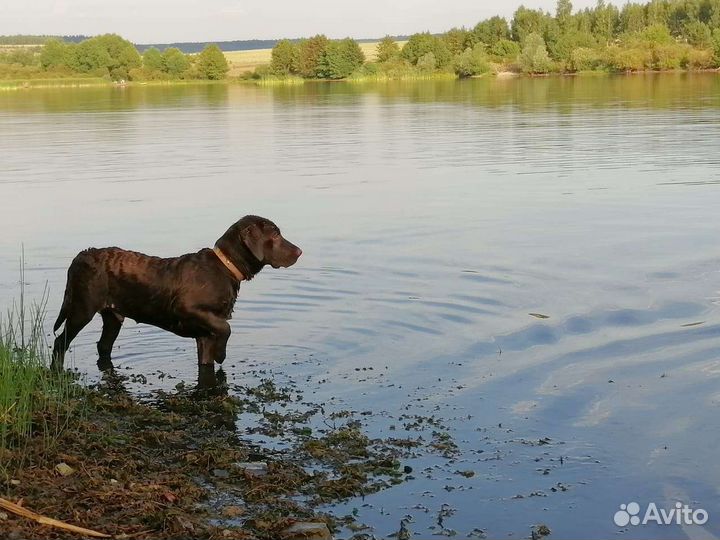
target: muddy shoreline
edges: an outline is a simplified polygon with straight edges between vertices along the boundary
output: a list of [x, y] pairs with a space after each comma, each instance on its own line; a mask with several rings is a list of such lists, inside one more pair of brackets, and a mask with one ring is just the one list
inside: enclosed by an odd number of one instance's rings
[[[319, 506], [379, 491], [412, 478], [412, 470], [401, 462], [422, 443], [415, 439], [370, 440], [362, 431], [353, 411], [337, 412], [322, 419], [328, 429], [318, 430], [306, 426], [309, 417], [322, 413], [320, 406], [302, 402], [302, 396], [289, 388], [278, 388], [268, 379], [256, 387], [245, 388], [241, 397], [228, 395], [227, 385], [209, 374], [197, 385], [178, 384], [175, 392], [158, 392], [140, 398], [125, 389], [133, 378], [111, 370], [105, 373], [101, 382], [84, 391], [82, 399], [68, 406], [68, 427], [47, 450], [38, 438], [31, 438], [24, 447], [5, 455], [6, 477], [2, 479], [4, 497], [39, 514], [120, 538], [278, 538], [295, 522], [325, 523], [332, 532], [341, 527], [363, 529], [351, 516], [333, 516], [317, 510]], [[290, 448], [279, 450], [258, 447], [241, 438], [234, 428], [239, 414], [254, 413], [263, 419], [256, 428], [261, 433], [290, 435], [294, 441]], [[78, 538], [77, 534], [43, 525], [7, 512], [1, 515], [0, 528], [11, 538]]]

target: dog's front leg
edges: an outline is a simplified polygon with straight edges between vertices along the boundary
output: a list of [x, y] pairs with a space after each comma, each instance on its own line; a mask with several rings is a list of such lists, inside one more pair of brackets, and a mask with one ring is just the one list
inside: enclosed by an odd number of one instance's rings
[[193, 325], [201, 336], [196, 338], [198, 353], [198, 362], [200, 365], [205, 364], [211, 364], [214, 362], [222, 363], [226, 356], [226, 346], [231, 333], [230, 326], [226, 320], [212, 313], [204, 311], [196, 311], [188, 313], [187, 319], [191, 320]]
[[226, 349], [228, 337], [220, 336], [222, 337], [204, 337], [196, 339], [198, 354], [198, 365], [204, 365], [212, 364], [215, 362], [222, 364], [226, 357]]
[[198, 365], [214, 365], [214, 360], [212, 352], [213, 348], [213, 342], [214, 338], [210, 337], [202, 337], [196, 339], [197, 347], [198, 361]]

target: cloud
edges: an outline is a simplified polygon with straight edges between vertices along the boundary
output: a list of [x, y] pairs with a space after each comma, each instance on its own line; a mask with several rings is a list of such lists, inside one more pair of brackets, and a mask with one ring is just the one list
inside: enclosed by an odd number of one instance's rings
[[65, 15], [68, 11], [68, 6], [65, 0], [56, 0], [53, 5], [52, 11], [53, 15]]
[[240, 15], [244, 16], [248, 14], [248, 11], [244, 5], [240, 2], [236, 2], [220, 9], [219, 13], [226, 15]]
[[[139, 43], [182, 41], [203, 41], [263, 38], [299, 37], [322, 33], [332, 37], [372, 38], [388, 34], [404, 34], [427, 30], [438, 32], [457, 26], [474, 26], [479, 20], [497, 14], [509, 17], [521, 3], [534, 8], [539, 7], [554, 12], [556, 0], [443, 0], [366, 0], [360, 4], [331, 0], [127, 0], [120, 2], [108, 0], [0, 0], [0, 34], [95, 34], [112, 31]], [[597, 0], [574, 0], [575, 9], [593, 5]]]

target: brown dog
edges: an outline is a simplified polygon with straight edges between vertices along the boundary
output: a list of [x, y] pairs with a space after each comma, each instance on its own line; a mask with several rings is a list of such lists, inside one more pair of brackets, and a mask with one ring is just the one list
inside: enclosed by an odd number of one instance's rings
[[227, 230], [216, 243], [214, 248], [172, 258], [159, 258], [117, 248], [87, 249], [77, 255], [70, 265], [64, 298], [54, 330], [66, 323], [63, 331], [54, 341], [52, 366], [62, 370], [65, 354], [71, 342], [98, 312], [103, 318], [103, 330], [98, 344], [99, 363], [110, 365], [111, 351], [125, 317], [156, 326], [181, 336], [197, 339], [198, 364], [222, 363], [226, 355], [226, 345], [231, 332], [229, 323], [241, 281], [251, 279], [267, 264], [275, 268], [293, 266], [303, 252], [299, 248], [283, 238], [277, 226], [269, 220], [256, 216], [245, 216]]

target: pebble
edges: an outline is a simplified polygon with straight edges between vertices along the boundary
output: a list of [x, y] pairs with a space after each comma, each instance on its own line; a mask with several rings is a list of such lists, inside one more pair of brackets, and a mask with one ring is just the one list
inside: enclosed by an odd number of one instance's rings
[[75, 471], [75, 469], [74, 469], [62, 461], [61, 463], [56, 464], [55, 469], [61, 476], [66, 477], [72, 475]]
[[212, 475], [218, 478], [227, 478], [231, 475], [230, 474], [227, 470], [223, 469], [213, 469], [212, 473], [214, 474]]
[[227, 506], [223, 508], [222, 513], [223, 516], [229, 518], [236, 518], [245, 513], [245, 508], [239, 506], [235, 506], [231, 505], [232, 506]]
[[258, 477], [267, 475], [268, 471], [268, 466], [266, 462], [240, 462], [235, 464], [235, 465], [249, 475]]

